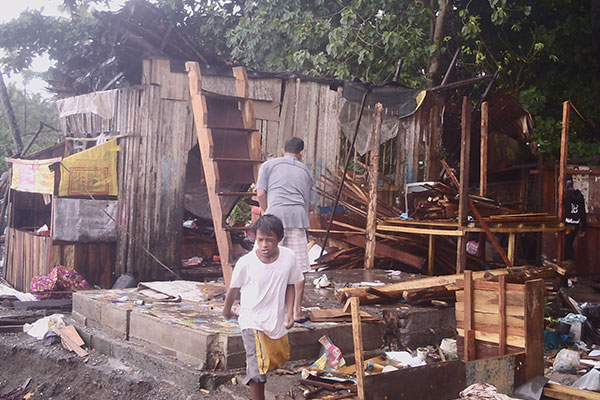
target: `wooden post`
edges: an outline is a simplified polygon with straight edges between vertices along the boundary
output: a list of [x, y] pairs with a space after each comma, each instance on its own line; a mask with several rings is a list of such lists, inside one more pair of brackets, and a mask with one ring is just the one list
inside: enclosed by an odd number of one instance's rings
[[352, 327], [355, 362], [355, 366], [357, 381], [357, 386], [358, 398], [361, 400], [365, 400], [364, 385], [364, 361], [362, 337], [362, 328], [360, 314], [360, 302], [358, 297], [353, 297], [349, 299], [351, 306]]
[[428, 273], [430, 276], [434, 275], [434, 270], [435, 248], [435, 236], [433, 235], [429, 235], [428, 254]]
[[538, 279], [525, 282], [525, 317], [524, 326], [526, 335], [525, 338], [525, 352], [526, 356], [525, 369], [525, 382], [539, 375], [543, 375], [544, 371], [544, 347], [543, 332], [544, 328], [543, 324], [544, 312], [544, 283], [542, 279]]
[[514, 232], [510, 232], [508, 236], [508, 243], [507, 256], [511, 263], [514, 265], [515, 251], [516, 233]]
[[[469, 96], [463, 96], [461, 128], [461, 142], [460, 165], [459, 207], [458, 212], [459, 226], [464, 227], [467, 221], [469, 172], [470, 146], [471, 108], [471, 100]], [[466, 251], [466, 236], [458, 236], [457, 245], [457, 251], [456, 272], [460, 273], [465, 270], [467, 258]]]
[[[564, 202], [566, 178], [566, 172], [568, 153], [569, 117], [570, 119], [570, 105], [568, 100], [563, 103], [563, 113], [561, 137], [561, 146], [560, 157], [559, 172], [557, 212], [558, 218], [560, 222], [564, 222], [565, 213], [564, 212]], [[558, 263], [560, 263], [564, 255], [564, 231], [560, 231], [558, 235], [557, 258]]]
[[[481, 131], [480, 148], [480, 189], [479, 194], [483, 197], [487, 196], [487, 171], [488, 149], [488, 139], [489, 135], [488, 130], [489, 119], [488, 106], [488, 102], [483, 102], [481, 105], [481, 125], [480, 133]], [[481, 258], [485, 259], [485, 248], [486, 246], [485, 235], [482, 231], [479, 235], [477, 256]]]
[[499, 309], [498, 313], [499, 317], [499, 351], [498, 355], [501, 356], [506, 355], [507, 350], [506, 311], [506, 276], [503, 275], [498, 278], [499, 285], [498, 286], [498, 292], [499, 300], [498, 305]]
[[381, 103], [375, 104], [375, 111], [373, 115], [373, 125], [371, 137], [370, 163], [369, 168], [369, 199], [366, 228], [365, 265], [365, 269], [374, 269], [374, 261], [376, 241], [376, 212], [377, 198], [378, 176], [379, 153], [383, 108]]
[[483, 102], [481, 106], [481, 130], [480, 153], [480, 196], [487, 196], [487, 167], [488, 145], [488, 102]]
[[[469, 197], [468, 201], [469, 207], [475, 219], [481, 226], [485, 233], [488, 237], [496, 250], [508, 267], [512, 268], [513, 266], [512, 262], [508, 258], [500, 245], [497, 241], [494, 235], [489, 228], [479, 213], [472, 200]], [[457, 187], [461, 186], [457, 179], [452, 172], [444, 158], [440, 161], [442, 165], [446, 170], [452, 181], [455, 186]]]
[[468, 270], [464, 272], [464, 357], [465, 361], [471, 361], [475, 359], [475, 342], [473, 316], [474, 307], [473, 306], [473, 278], [472, 271]]

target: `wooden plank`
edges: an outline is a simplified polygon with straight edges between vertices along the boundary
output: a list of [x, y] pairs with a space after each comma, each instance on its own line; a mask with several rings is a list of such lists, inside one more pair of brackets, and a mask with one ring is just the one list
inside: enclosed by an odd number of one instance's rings
[[373, 123], [371, 137], [369, 163], [369, 193], [367, 217], [365, 237], [366, 238], [365, 255], [365, 269], [374, 269], [376, 239], [375, 235], [376, 231], [377, 188], [378, 182], [379, 156], [381, 129], [383, 114], [383, 105], [377, 102], [373, 116]]
[[[462, 105], [461, 132], [460, 172], [459, 198], [458, 219], [460, 226], [466, 225], [467, 219], [469, 176], [470, 146], [471, 110], [471, 101], [469, 96], [464, 96]], [[465, 270], [467, 257], [466, 254], [466, 237], [460, 236], [457, 242], [457, 251], [456, 272], [460, 273]]]
[[544, 312], [544, 282], [541, 278], [525, 282], [525, 310], [526, 308], [525, 329], [527, 334], [525, 338], [526, 367], [525, 374], [525, 379], [528, 381], [536, 376], [544, 374], [544, 345], [543, 334], [544, 328], [543, 324]]
[[[483, 313], [496, 314], [498, 309], [498, 303], [493, 304], [493, 302], [488, 299], [474, 299], [474, 311]], [[506, 311], [507, 315], [518, 317], [525, 317], [525, 311], [523, 306], [507, 306]], [[455, 306], [457, 312], [462, 312], [465, 310], [464, 305], [459, 299], [459, 295], [457, 291], [457, 302]]]
[[[459, 279], [464, 278], [464, 274], [457, 274], [453, 275], [448, 275], [424, 278], [384, 285], [377, 287], [377, 289], [393, 297], [397, 297], [402, 296], [404, 291], [420, 289], [425, 289], [436, 286], [440, 286], [454, 284]], [[345, 302], [349, 298], [355, 296], [360, 298], [361, 304], [367, 304], [378, 301], [379, 297], [373, 295], [369, 295], [366, 291], [367, 287], [359, 287], [357, 288], [343, 288], [336, 290], [336, 296], [341, 302]], [[484, 271], [472, 271], [473, 279], [480, 279], [487, 275], [496, 276], [508, 273], [506, 269], [496, 269]]]
[[391, 225], [387, 225], [379, 223], [377, 226], [377, 231], [397, 232], [402, 233], [408, 233], [428, 235], [449, 236], [455, 236], [460, 237], [465, 235], [463, 228], [455, 229], [436, 229], [415, 227], [403, 226]]
[[465, 360], [468, 361], [475, 359], [475, 350], [473, 338], [473, 332], [474, 326], [472, 317], [474, 309], [473, 300], [473, 276], [472, 271], [464, 271], [464, 278], [465, 285], [464, 292], [464, 303], [460, 303], [464, 305], [463, 311], [464, 315], [464, 329], [466, 333], [462, 333], [465, 339]]
[[[495, 313], [490, 313], [474, 311], [473, 316], [473, 320], [475, 325], [492, 325], [499, 326], [499, 315]], [[524, 328], [525, 323], [524, 316], [515, 316], [507, 315], [506, 318], [507, 329], [510, 328]], [[455, 314], [457, 323], [464, 321], [464, 307], [459, 310], [455, 309]]]
[[81, 348], [70, 334], [70, 333], [61, 329], [55, 328], [51, 329], [62, 338], [60, 339], [66, 342], [68, 348], [75, 352], [78, 356], [83, 357], [89, 354], [85, 349]]
[[[569, 128], [570, 116], [570, 103], [568, 100], [563, 102], [563, 107], [561, 137], [561, 143], [559, 167], [557, 213], [560, 222], [564, 221], [565, 214], [564, 209], [564, 199], [566, 191], [565, 187], [566, 183], [566, 173], [568, 153]], [[557, 250], [557, 260], [559, 264], [562, 260], [564, 255], [564, 232], [559, 232]]]
[[360, 303], [358, 298], [354, 297], [350, 299], [352, 320], [352, 328], [354, 349], [354, 353], [356, 369], [358, 399], [363, 400], [365, 399], [364, 377], [364, 362], [362, 328], [360, 312]]
[[488, 101], [481, 103], [481, 126], [480, 133], [481, 131], [480, 148], [480, 188], [479, 195], [485, 197], [487, 194], [487, 178], [488, 144]]
[[582, 390], [562, 385], [549, 383], [543, 388], [543, 396], [551, 399], [564, 400], [600, 400], [600, 393], [584, 390]]
[[514, 264], [515, 254], [515, 249], [516, 233], [514, 232], [510, 232], [508, 236], [508, 242], [507, 257], [510, 262]]
[[[485, 333], [489, 333], [496, 334], [499, 332], [499, 324], [495, 323], [491, 325], [474, 322], [474, 326], [473, 330]], [[526, 333], [524, 328], [514, 327], [506, 327], [506, 331], [504, 336], [506, 339], [507, 335], [514, 336], [525, 337]], [[456, 328], [464, 331], [464, 321], [457, 321]], [[500, 316], [494, 316], [497, 317], [498, 321]], [[499, 339], [501, 336], [499, 334]]]
[[499, 325], [500, 323], [499, 332], [499, 356], [505, 355], [507, 350], [506, 346], [507, 346], [506, 340], [507, 334], [506, 308], [507, 304], [506, 280], [506, 276], [500, 276], [498, 284], [498, 293], [499, 301], [498, 305]]
[[[498, 290], [499, 283], [490, 281], [474, 280], [473, 285], [475, 289], [483, 290], [494, 291]], [[515, 292], [524, 293], [525, 288], [523, 284], [506, 283], [506, 290], [510, 292]], [[456, 285], [460, 288], [464, 287], [464, 279], [456, 279]]]
[[435, 246], [435, 236], [433, 235], [429, 235], [428, 238], [428, 259], [427, 257], [428, 263], [428, 275], [433, 276], [434, 274], [434, 268]]
[[[489, 312], [497, 312], [500, 301], [497, 285], [496, 291], [482, 290], [473, 288], [473, 301], [477, 310], [485, 312], [488, 309], [493, 311]], [[505, 301], [508, 307], [513, 307], [512, 309], [517, 310], [520, 308], [524, 308], [524, 300], [525, 298], [524, 293], [521, 293], [512, 291], [505, 294]], [[465, 291], [457, 291], [456, 296], [457, 302], [466, 302], [466, 288]]]
[[72, 305], [72, 299], [52, 299], [50, 300], [28, 301], [17, 301], [13, 302], [14, 310], [23, 310], [46, 309], [71, 309]]
[[[473, 329], [469, 331], [473, 333], [475, 340], [498, 344], [499, 342], [499, 333], [489, 333]], [[508, 345], [520, 348], [526, 348], [525, 344], [526, 340], [523, 336], [519, 336], [507, 335], [506, 341]], [[464, 337], [467, 331], [462, 328], [457, 328], [458, 335]], [[472, 358], [476, 360], [476, 357]]]

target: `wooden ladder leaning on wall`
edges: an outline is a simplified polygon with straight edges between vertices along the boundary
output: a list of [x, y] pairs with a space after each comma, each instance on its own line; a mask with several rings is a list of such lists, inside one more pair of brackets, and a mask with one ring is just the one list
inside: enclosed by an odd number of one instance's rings
[[237, 95], [233, 96], [207, 91], [202, 88], [202, 77], [198, 62], [186, 62], [186, 68], [188, 72], [190, 95], [207, 190], [225, 284], [229, 287], [232, 271], [231, 236], [226, 224], [224, 211], [224, 196], [254, 195], [250, 192], [223, 192], [220, 186], [228, 184], [251, 184], [256, 182], [261, 162], [260, 134], [256, 129], [256, 123], [253, 105], [249, 97], [249, 85], [245, 67], [233, 67]]

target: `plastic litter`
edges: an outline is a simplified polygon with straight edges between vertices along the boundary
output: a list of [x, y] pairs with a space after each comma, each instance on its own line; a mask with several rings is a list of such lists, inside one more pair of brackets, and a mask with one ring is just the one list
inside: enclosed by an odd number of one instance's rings
[[43, 339], [47, 332], [54, 328], [63, 328], [66, 326], [63, 320], [64, 314], [52, 314], [36, 321], [32, 324], [25, 324], [23, 327], [23, 331], [29, 335], [39, 340]]
[[556, 371], [567, 372], [575, 372], [578, 370], [580, 363], [580, 358], [579, 354], [575, 351], [567, 349], [563, 349], [558, 352], [555, 358], [553, 365], [553, 369]]
[[573, 383], [572, 387], [583, 390], [588, 390], [598, 392], [600, 391], [600, 371], [594, 368], [580, 378], [575, 382]]
[[335, 370], [344, 366], [346, 363], [341, 351], [338, 347], [334, 345], [332, 341], [326, 336], [322, 336], [319, 341], [322, 345], [321, 352], [319, 358], [310, 366], [312, 367], [325, 370]]
[[457, 348], [456, 339], [449, 338], [445, 338], [441, 340], [440, 348], [444, 353], [446, 356], [451, 357], [457, 357]]
[[567, 323], [568, 324], [579, 323], [583, 323], [587, 320], [586, 316], [579, 314], [570, 313], [563, 317], [558, 319], [559, 322]]
[[330, 286], [331, 283], [328, 278], [326, 274], [323, 274], [322, 276], [315, 279], [314, 279], [313, 283], [316, 289], [327, 287]]

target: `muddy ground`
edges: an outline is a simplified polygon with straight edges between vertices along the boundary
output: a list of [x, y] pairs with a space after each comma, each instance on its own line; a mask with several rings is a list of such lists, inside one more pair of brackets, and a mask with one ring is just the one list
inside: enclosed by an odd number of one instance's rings
[[[235, 378], [237, 384], [229, 383], [220, 386], [214, 391], [207, 393], [201, 392], [199, 388], [181, 387], [164, 379], [157, 379], [149, 373], [89, 349], [89, 356], [83, 358], [63, 348], [61, 343], [45, 346], [40, 341], [24, 333], [0, 333], [0, 400], [13, 400], [26, 398], [30, 400], [47, 399], [65, 400], [70, 399], [84, 400], [113, 399], [174, 400], [189, 399], [241, 400], [250, 398], [249, 388], [239, 383], [244, 378], [242, 373]], [[270, 374], [267, 384], [267, 399], [274, 399], [276, 395], [283, 394], [296, 385], [299, 375], [285, 376]], [[0, 306], [0, 315], [13, 315], [18, 314], [14, 309]], [[27, 387], [14, 396], [6, 396], [27, 382]], [[297, 389], [296, 398], [303, 398]]]

